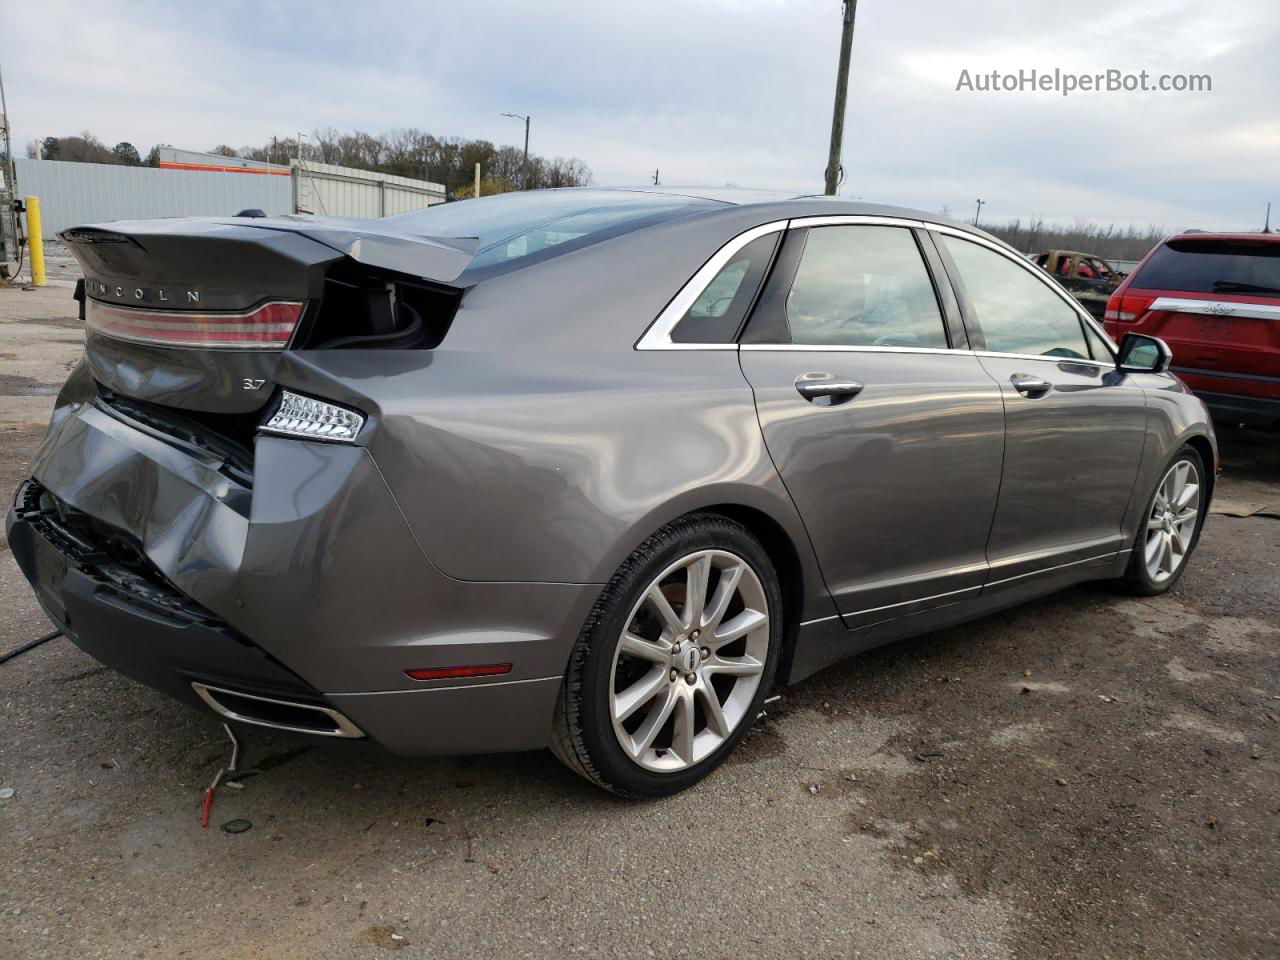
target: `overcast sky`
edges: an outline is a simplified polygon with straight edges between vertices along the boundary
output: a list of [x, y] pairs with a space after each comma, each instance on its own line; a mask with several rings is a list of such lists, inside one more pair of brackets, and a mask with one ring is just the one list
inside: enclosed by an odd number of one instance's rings
[[[546, 155], [577, 155], [604, 185], [643, 183], [659, 167], [664, 183], [769, 187], [821, 192], [839, 44], [839, 0], [686, 0], [680, 3], [567, 0], [471, 3], [187, 2], [41, 0], [37, 25], [0, 34], [0, 56], [16, 143], [89, 130], [109, 145], [128, 139], [144, 154], [157, 141], [193, 149], [250, 144], [323, 126], [379, 132], [406, 127], [518, 145], [524, 131], [504, 111], [533, 114], [531, 150]], [[1259, 228], [1269, 198], [1280, 208], [1280, 6], [1275, 0], [1114, 0], [1102, 3], [1038, 3], [1027, 0], [860, 0], [854, 42], [841, 193], [972, 217], [975, 198], [984, 198], [983, 220], [1036, 216], [1182, 228]], [[957, 92], [959, 74], [1023, 69], [1091, 73], [1112, 69], [1159, 74], [1211, 74], [1211, 93]]]

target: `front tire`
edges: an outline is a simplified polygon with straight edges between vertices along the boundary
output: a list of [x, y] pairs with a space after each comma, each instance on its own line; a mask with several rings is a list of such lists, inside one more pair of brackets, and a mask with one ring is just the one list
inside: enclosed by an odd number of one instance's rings
[[1160, 595], [1171, 589], [1181, 577], [1197, 544], [1206, 513], [1207, 487], [1204, 463], [1198, 452], [1189, 445], [1183, 445], [1177, 452], [1161, 474], [1161, 478], [1149, 499], [1134, 544], [1124, 583], [1131, 592], [1144, 596]]
[[781, 592], [774, 567], [760, 542], [742, 525], [716, 514], [697, 514], [674, 521], [646, 540], [623, 564], [599, 597], [574, 647], [556, 711], [550, 748], [569, 768], [602, 787], [629, 798], [668, 796], [693, 785], [714, 770], [746, 735], [772, 685], [781, 646], [783, 619]]

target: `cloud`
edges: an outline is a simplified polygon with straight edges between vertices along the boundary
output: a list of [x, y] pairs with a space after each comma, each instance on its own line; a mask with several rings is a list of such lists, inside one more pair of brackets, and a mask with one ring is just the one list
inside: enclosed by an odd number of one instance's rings
[[[8, 31], [0, 42], [16, 141], [90, 130], [109, 143], [129, 139], [144, 151], [157, 141], [202, 150], [219, 143], [248, 144], [324, 126], [380, 132], [402, 126], [518, 144], [524, 131], [502, 111], [533, 114], [531, 150], [585, 159], [602, 185], [643, 182], [659, 167], [665, 182], [819, 190], [826, 156], [839, 28], [839, 10], [831, 0], [582, 3], [578, 0], [472, 5], [313, 2], [188, 4], [99, 0], [87, 16], [81, 3], [47, 0], [38, 26], [21, 38]], [[961, 4], [866, 0], [859, 5], [846, 129], [844, 193], [930, 209], [968, 210], [979, 195], [988, 202], [983, 218], [1025, 217], [1217, 228], [1257, 227], [1280, 165], [1280, 129], [1273, 117], [1280, 10], [1271, 0], [1149, 0], [1115, 9], [982, 0]], [[1212, 74], [1210, 93], [974, 93], [955, 90], [958, 72], [1028, 69]]]

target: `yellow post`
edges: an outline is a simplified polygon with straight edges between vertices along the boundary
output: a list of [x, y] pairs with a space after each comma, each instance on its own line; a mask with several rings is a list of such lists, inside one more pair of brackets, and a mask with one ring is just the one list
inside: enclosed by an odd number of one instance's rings
[[24, 201], [26, 212], [26, 223], [27, 243], [30, 260], [30, 268], [33, 284], [37, 286], [46, 286], [46, 280], [39, 198], [35, 196], [26, 196]]

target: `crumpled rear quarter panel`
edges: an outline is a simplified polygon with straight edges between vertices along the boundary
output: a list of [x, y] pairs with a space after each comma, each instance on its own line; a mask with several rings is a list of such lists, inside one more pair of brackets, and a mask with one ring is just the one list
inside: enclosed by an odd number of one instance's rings
[[34, 477], [64, 502], [132, 535], [169, 580], [324, 693], [425, 688], [404, 675], [405, 668], [507, 659], [514, 664], [510, 680], [559, 676], [572, 642], [598, 588], [573, 585], [463, 584], [442, 575], [423, 555], [365, 448], [259, 437], [251, 508], [246, 492], [207, 465], [120, 422], [89, 404], [59, 419], [33, 466]]

